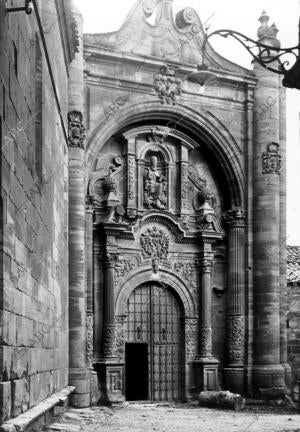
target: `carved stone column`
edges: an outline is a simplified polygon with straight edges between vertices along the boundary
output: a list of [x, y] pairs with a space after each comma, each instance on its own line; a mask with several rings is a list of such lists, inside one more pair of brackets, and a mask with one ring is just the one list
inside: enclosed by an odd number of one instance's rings
[[104, 403], [120, 402], [124, 400], [123, 392], [123, 373], [124, 365], [120, 363], [117, 355], [116, 340], [115, 302], [115, 295], [114, 291], [115, 287], [115, 266], [117, 258], [117, 247], [114, 241], [115, 237], [108, 234], [106, 236], [106, 250], [102, 260], [104, 277], [102, 291], [103, 289], [102, 301], [103, 319], [101, 347], [101, 356], [96, 365], [98, 371], [101, 390], [101, 398]]
[[197, 392], [208, 390], [218, 390], [218, 360], [213, 357], [212, 350], [212, 326], [211, 328], [212, 283], [213, 252], [211, 250], [211, 244], [210, 242], [205, 245], [206, 250], [203, 254], [202, 260], [200, 261], [201, 283], [199, 297], [200, 297], [199, 318], [198, 349], [198, 351], [195, 363], [196, 375], [196, 384]]
[[[285, 387], [284, 372], [280, 358], [280, 314], [279, 267], [280, 210], [280, 188], [281, 160], [279, 140], [279, 115], [280, 85], [278, 76], [255, 63], [255, 73], [258, 79], [255, 95], [254, 110], [255, 114], [254, 129], [254, 191], [253, 227], [254, 241], [253, 247], [254, 255], [254, 334], [253, 383], [255, 392], [259, 395], [282, 393]], [[270, 38], [270, 31], [275, 28], [267, 26], [268, 17], [264, 15], [260, 18], [264, 24], [260, 29], [260, 40], [278, 47], [279, 42], [276, 38], [276, 34]]]
[[244, 380], [245, 342], [245, 318], [244, 314], [245, 302], [245, 264], [244, 260], [245, 250], [245, 221], [244, 212], [239, 209], [227, 213], [226, 219], [228, 230], [228, 272], [227, 295], [227, 321], [226, 336], [227, 366], [224, 370], [224, 388], [237, 393], [244, 393], [244, 389], [245, 385]]
[[127, 143], [127, 150], [126, 154], [127, 170], [127, 216], [131, 219], [135, 219], [137, 212], [137, 179], [136, 150], [136, 146], [135, 137], [125, 133], [124, 137]]
[[[87, 364], [86, 351], [86, 300], [85, 285], [86, 281], [85, 260], [85, 183], [84, 160], [84, 145], [85, 129], [83, 123], [83, 103], [84, 99], [83, 84], [83, 67], [82, 38], [80, 37], [79, 51], [70, 65], [69, 74], [69, 109], [68, 118], [69, 170], [69, 384], [77, 387], [72, 395], [71, 404], [77, 407], [86, 407], [90, 405], [90, 371]], [[73, 11], [78, 27], [79, 35], [82, 35], [82, 18], [77, 11]]]

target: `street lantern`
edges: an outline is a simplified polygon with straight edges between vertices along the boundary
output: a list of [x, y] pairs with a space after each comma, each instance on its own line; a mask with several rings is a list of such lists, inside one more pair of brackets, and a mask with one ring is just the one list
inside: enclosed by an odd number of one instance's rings
[[[262, 24], [258, 31], [259, 38], [263, 40], [269, 40], [273, 43], [271, 45], [257, 41], [239, 32], [233, 30], [225, 29], [216, 30], [205, 36], [202, 47], [202, 64], [198, 66], [198, 71], [189, 75], [188, 79], [193, 82], [197, 82], [203, 86], [212, 80], [213, 72], [210, 72], [205, 62], [207, 43], [212, 36], [218, 35], [227, 38], [229, 35], [242, 44], [256, 62], [264, 68], [269, 70], [277, 74], [283, 75], [283, 79], [282, 83], [284, 87], [300, 89], [300, 21], [299, 24], [299, 41], [297, 46], [286, 48], [281, 48], [280, 43], [276, 38], [278, 30], [274, 23], [270, 28], [267, 24], [269, 20], [269, 17], [264, 10], [259, 20]], [[294, 56], [296, 61], [290, 69], [290, 61], [283, 61], [283, 56], [290, 55]], [[274, 64], [277, 60], [278, 68], [275, 68]]]

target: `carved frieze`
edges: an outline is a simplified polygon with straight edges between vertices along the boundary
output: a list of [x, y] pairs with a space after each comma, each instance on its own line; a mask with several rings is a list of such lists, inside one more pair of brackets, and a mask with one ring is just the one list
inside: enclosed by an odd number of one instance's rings
[[87, 347], [87, 361], [89, 365], [92, 365], [93, 357], [93, 315], [92, 313], [88, 313], [86, 317], [86, 321]]
[[188, 261], [176, 261], [174, 265], [174, 270], [185, 279], [188, 283], [191, 290], [195, 290], [196, 288], [196, 267], [194, 262]]
[[162, 104], [176, 105], [176, 98], [182, 94], [182, 80], [176, 77], [176, 72], [174, 68], [164, 66], [160, 68], [160, 73], [154, 75], [154, 88], [158, 95], [160, 99]]
[[75, 111], [75, 110], [68, 113], [68, 141], [69, 147], [75, 147], [84, 149], [85, 128], [83, 124], [83, 116], [81, 112], [79, 111]]
[[146, 168], [146, 171], [144, 177], [144, 203], [145, 207], [149, 209], [153, 209], [164, 210], [166, 207], [167, 198], [166, 200], [166, 189], [167, 189], [165, 176], [160, 173], [158, 169], [158, 157], [154, 155], [150, 157], [150, 166]]
[[137, 267], [137, 261], [133, 260], [128, 257], [121, 257], [123, 258], [118, 257], [116, 260], [115, 265], [115, 286], [118, 286], [121, 280], [122, 279], [126, 277], [128, 273]]
[[273, 142], [267, 145], [267, 151], [262, 154], [262, 173], [265, 174], [280, 174], [281, 166], [281, 156], [279, 152], [279, 144]]
[[145, 256], [155, 258], [153, 257], [162, 258], [166, 258], [168, 254], [169, 250], [169, 236], [165, 232], [154, 225], [153, 227], [149, 228], [143, 233], [142, 232], [140, 242]]
[[186, 350], [186, 354], [187, 360], [191, 360], [196, 356], [197, 350], [197, 332], [198, 320], [194, 318], [187, 318], [185, 321], [185, 330]]
[[227, 358], [228, 364], [243, 364], [244, 360], [244, 345], [245, 323], [244, 318], [241, 314], [236, 316], [231, 316], [227, 317]]

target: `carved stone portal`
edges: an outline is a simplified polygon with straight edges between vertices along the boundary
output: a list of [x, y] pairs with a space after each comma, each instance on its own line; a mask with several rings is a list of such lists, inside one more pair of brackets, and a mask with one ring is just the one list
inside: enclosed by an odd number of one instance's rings
[[158, 160], [157, 156], [150, 156], [150, 167], [146, 168], [146, 171], [144, 179], [144, 205], [147, 207], [145, 208], [162, 210], [166, 208], [166, 180], [164, 176], [159, 173], [158, 168]]

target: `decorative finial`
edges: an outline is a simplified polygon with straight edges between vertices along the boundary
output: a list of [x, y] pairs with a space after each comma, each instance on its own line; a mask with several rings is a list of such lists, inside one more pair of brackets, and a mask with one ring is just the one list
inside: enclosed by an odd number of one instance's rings
[[277, 35], [278, 31], [279, 31], [274, 22], [270, 27], [268, 23], [270, 19], [269, 15], [267, 14], [265, 10], [264, 9], [259, 19], [261, 25], [258, 29], [258, 30], [257, 34], [259, 39], [266, 38], [277, 39]]

